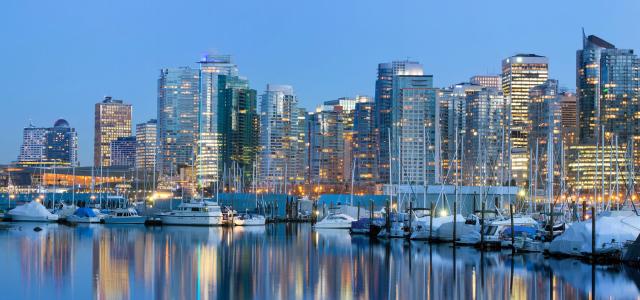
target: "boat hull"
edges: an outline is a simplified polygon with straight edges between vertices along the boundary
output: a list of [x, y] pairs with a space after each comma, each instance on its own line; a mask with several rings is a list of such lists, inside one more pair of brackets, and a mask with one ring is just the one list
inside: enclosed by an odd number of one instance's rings
[[58, 217], [56, 215], [50, 216], [34, 216], [14, 215], [9, 214], [6, 216], [10, 217], [12, 221], [23, 222], [54, 222], [58, 221]]
[[107, 224], [144, 224], [147, 218], [143, 216], [132, 216], [128, 217], [108, 217], [104, 219], [104, 223]]
[[160, 215], [160, 219], [163, 225], [179, 225], [202, 226], [219, 226], [223, 224], [222, 216], [187, 216], [165, 215]]
[[71, 216], [66, 218], [66, 220], [70, 223], [100, 223], [101, 219], [98, 217], [75, 217]]
[[345, 223], [327, 223], [319, 222], [312, 226], [316, 229], [351, 229], [351, 222]]

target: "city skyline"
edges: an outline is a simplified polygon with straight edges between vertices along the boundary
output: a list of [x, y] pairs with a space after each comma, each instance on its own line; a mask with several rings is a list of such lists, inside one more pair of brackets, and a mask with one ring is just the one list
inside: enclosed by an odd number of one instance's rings
[[[230, 21], [251, 7], [246, 25], [215, 35], [202, 30], [181, 38], [177, 33], [181, 28], [201, 24], [197, 17], [212, 13], [214, 6], [206, 5], [183, 25], [177, 26], [169, 31], [177, 38], [166, 40], [160, 38], [167, 25], [150, 28], [152, 19], [169, 15], [169, 8], [161, 5], [138, 22], [137, 16], [146, 10], [143, 6], [134, 6], [122, 13], [122, 3], [97, 5], [95, 12], [81, 9], [69, 13], [64, 21], [54, 15], [72, 4], [65, 3], [49, 7], [45, 16], [30, 10], [29, 4], [12, 3], [1, 13], [5, 24], [1, 30], [10, 39], [21, 32], [14, 28], [23, 28], [28, 32], [9, 49], [2, 50], [3, 64], [8, 67], [0, 79], [6, 83], [6, 92], [2, 101], [9, 104], [2, 123], [8, 131], [0, 141], [9, 146], [0, 150], [0, 162], [5, 163], [15, 160], [19, 151], [21, 132], [30, 122], [40, 127], [60, 118], [68, 120], [77, 129], [79, 142], [79, 161], [86, 166], [92, 161], [93, 121], [91, 114], [93, 104], [108, 95], [132, 104], [134, 108], [132, 125], [155, 117], [157, 73], [159, 69], [185, 66], [196, 67], [195, 62], [208, 50], [230, 54], [260, 95], [269, 83], [293, 85], [303, 107], [309, 109], [327, 100], [358, 95], [374, 96], [376, 65], [381, 62], [405, 59], [418, 61], [424, 65], [426, 74], [434, 74], [434, 87], [446, 87], [478, 74], [500, 74], [500, 60], [518, 53], [535, 53], [549, 58], [550, 78], [558, 79], [560, 86], [575, 90], [575, 51], [581, 48], [580, 28], [585, 27], [586, 34], [595, 34], [623, 49], [639, 49], [638, 34], [628, 26], [634, 9], [630, 8], [615, 16], [598, 14], [607, 3], [562, 3], [538, 17], [536, 24], [522, 24], [518, 31], [492, 26], [504, 22], [517, 23], [518, 14], [504, 15], [506, 11], [522, 9], [525, 4], [506, 5], [502, 3], [423, 4], [406, 1], [402, 3], [371, 5], [364, 15], [358, 3], [341, 3], [336, 10], [329, 4], [276, 3], [269, 5], [258, 3], [231, 4], [223, 3], [215, 6], [230, 13], [219, 17]], [[405, 14], [398, 24], [393, 24], [381, 29], [375, 24], [390, 6]], [[485, 22], [481, 29], [456, 24], [446, 29], [438, 30], [443, 20], [463, 17]], [[29, 79], [44, 67], [58, 72], [48, 80], [42, 81], [37, 89], [28, 88], [33, 84]], [[401, 41], [374, 48], [377, 34], [396, 34]], [[261, 8], [291, 17], [276, 23], [259, 13]], [[90, 33], [89, 41], [83, 46], [69, 38]], [[96, 76], [85, 76], [79, 67], [88, 62]], [[298, 45], [285, 47], [281, 42], [298, 37]], [[340, 20], [326, 28], [321, 25], [326, 18]], [[414, 35], [429, 29], [429, 38], [416, 39]], [[425, 11], [442, 11], [431, 18], [423, 18]], [[48, 44], [48, 55], [33, 53]], [[124, 22], [100, 22], [105, 17], [116, 18]], [[176, 12], [191, 11], [191, 6], [176, 7]], [[266, 46], [262, 51], [254, 52], [256, 42]], [[336, 42], [356, 46], [336, 49]], [[317, 38], [298, 36], [306, 32], [313, 33]], [[559, 23], [551, 21], [559, 18], [569, 20]], [[149, 33], [148, 37], [137, 40], [142, 33]], [[589, 20], [581, 24], [570, 20]], [[110, 45], [127, 45], [119, 49]], [[30, 25], [24, 20], [37, 20]], [[60, 34], [65, 27], [70, 33]], [[539, 2], [542, 7], [551, 2]], [[51, 25], [41, 32], [44, 24]], [[129, 34], [119, 34], [126, 29]]]

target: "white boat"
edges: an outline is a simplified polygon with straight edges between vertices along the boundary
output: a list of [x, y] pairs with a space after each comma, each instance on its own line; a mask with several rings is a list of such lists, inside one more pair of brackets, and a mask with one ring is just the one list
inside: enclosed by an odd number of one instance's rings
[[71, 223], [100, 223], [101, 219], [95, 212], [94, 209], [93, 209], [86, 207], [79, 207], [74, 213], [74, 214], [67, 217], [66, 220]]
[[43, 205], [36, 201], [32, 201], [22, 205], [18, 206], [7, 213], [7, 214], [13, 221], [36, 222], [55, 222], [59, 219], [58, 215], [50, 213]]
[[211, 226], [222, 225], [223, 219], [223, 215], [220, 207], [216, 202], [202, 201], [193, 201], [191, 202], [183, 202], [175, 209], [165, 213], [162, 213], [158, 215], [163, 225], [190, 225]]
[[266, 219], [264, 216], [255, 214], [244, 213], [234, 217], [233, 221], [234, 225], [239, 226], [264, 226], [265, 224]]
[[316, 229], [350, 229], [352, 222], [357, 221], [349, 215], [343, 214], [330, 214], [320, 221], [316, 223], [313, 227]]
[[[640, 234], [640, 216], [638, 216], [632, 211], [613, 211], [602, 213], [596, 217], [595, 255], [608, 255], [617, 253], [621, 251], [625, 243], [635, 240]], [[592, 252], [591, 242], [592, 238], [592, 220], [578, 222], [567, 228], [564, 233], [554, 239], [550, 244], [548, 249], [551, 254], [555, 254], [575, 256], [590, 256]]]
[[140, 216], [137, 211], [133, 208], [120, 208], [112, 211], [103, 219], [104, 223], [109, 224], [144, 224], [146, 220], [146, 216]]
[[[431, 220], [418, 221], [412, 227], [411, 239], [417, 240], [420, 239], [429, 239], [430, 235], [434, 239], [446, 241], [452, 241], [453, 216], [449, 215], [450, 216], [434, 217], [433, 220], [433, 224], [431, 227], [429, 223]], [[465, 221], [464, 217], [459, 214], [456, 216], [457, 228], [457, 233], [459, 233], [458, 229], [461, 228]], [[439, 234], [441, 227], [446, 225], [447, 228], [440, 233]], [[442, 238], [438, 237], [442, 234]], [[430, 234], [430, 229], [432, 231]]]

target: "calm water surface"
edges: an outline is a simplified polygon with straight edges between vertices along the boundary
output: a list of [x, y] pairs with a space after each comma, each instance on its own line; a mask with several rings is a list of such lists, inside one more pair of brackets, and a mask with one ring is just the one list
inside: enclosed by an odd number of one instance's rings
[[486, 253], [482, 255], [474, 249], [462, 247], [454, 249], [450, 246], [398, 240], [371, 242], [366, 238], [352, 237], [345, 231], [313, 231], [310, 225], [268, 225], [264, 228], [145, 227], [139, 226], [84, 225], [74, 228], [56, 224], [42, 225], [44, 231], [34, 232], [36, 224], [0, 223], [0, 299], [312, 299], [589, 299], [593, 291], [592, 278], [596, 278], [595, 298], [640, 299], [640, 270], [621, 266], [596, 267], [573, 260], [544, 259], [538, 254], [512, 256], [510, 251]]

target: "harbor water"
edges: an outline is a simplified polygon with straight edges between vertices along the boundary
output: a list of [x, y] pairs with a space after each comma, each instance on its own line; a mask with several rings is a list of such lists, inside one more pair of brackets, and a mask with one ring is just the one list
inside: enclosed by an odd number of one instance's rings
[[[0, 289], [3, 299], [538, 299], [638, 299], [640, 294], [640, 270], [621, 265], [595, 266], [576, 260], [547, 258], [540, 254], [514, 254], [509, 251], [481, 253], [473, 248], [401, 240], [371, 241], [366, 237], [351, 237], [346, 230], [313, 230], [310, 224], [269, 224], [265, 227], [247, 228], [165, 226], [155, 227], [124, 225], [80, 225], [73, 227], [57, 224], [0, 223]], [[38, 225], [43, 231], [33, 231]]]

